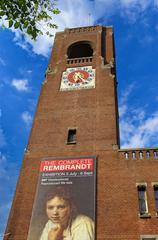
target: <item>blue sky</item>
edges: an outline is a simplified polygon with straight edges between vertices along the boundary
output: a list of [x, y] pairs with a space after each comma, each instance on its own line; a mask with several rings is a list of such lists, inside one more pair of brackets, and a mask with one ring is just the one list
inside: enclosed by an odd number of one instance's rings
[[[88, 0], [59, 0], [58, 5], [61, 10], [61, 14], [55, 17], [54, 21], [59, 25], [58, 32], [66, 28], [98, 24], [114, 26], [116, 54], [116, 59], [119, 101], [121, 148], [149, 147], [158, 147], [158, 65], [157, 61], [158, 51], [158, 0], [96, 0], [92, 1]], [[23, 37], [18, 31], [5, 29], [0, 31], [0, 167], [0, 236], [2, 236], [6, 223], [17, 179], [22, 161], [23, 155], [28, 139], [33, 117], [45, 71], [48, 63], [53, 40], [45, 36], [40, 36], [35, 43], [28, 37]]]

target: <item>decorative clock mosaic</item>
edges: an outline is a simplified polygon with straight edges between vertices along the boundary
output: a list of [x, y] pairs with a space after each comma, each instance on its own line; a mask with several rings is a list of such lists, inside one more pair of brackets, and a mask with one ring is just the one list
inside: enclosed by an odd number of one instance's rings
[[92, 69], [92, 66], [83, 66], [85, 67], [67, 68], [65, 72], [63, 72], [61, 81], [60, 90], [63, 91], [71, 90], [84, 89], [95, 88], [95, 69]]

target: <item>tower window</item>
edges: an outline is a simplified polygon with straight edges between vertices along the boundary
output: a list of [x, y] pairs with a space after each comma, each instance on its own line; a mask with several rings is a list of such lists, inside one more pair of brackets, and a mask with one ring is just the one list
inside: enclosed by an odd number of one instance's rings
[[67, 54], [69, 59], [76, 58], [88, 57], [92, 57], [93, 55], [93, 50], [89, 42], [83, 41], [79, 42], [78, 42], [71, 45], [68, 49]]
[[67, 144], [76, 144], [76, 129], [69, 129], [68, 131]]
[[137, 186], [138, 194], [139, 208], [140, 216], [143, 216], [148, 214], [147, 198], [146, 190], [146, 186], [144, 185], [139, 185]]
[[158, 185], [154, 185], [153, 188], [154, 186], [154, 192], [155, 200], [155, 204], [157, 215], [158, 213]]

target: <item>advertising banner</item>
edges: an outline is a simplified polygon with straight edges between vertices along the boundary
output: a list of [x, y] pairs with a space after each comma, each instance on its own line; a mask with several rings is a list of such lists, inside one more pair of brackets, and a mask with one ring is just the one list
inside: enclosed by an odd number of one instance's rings
[[51, 158], [42, 160], [40, 166], [40, 172], [33, 208], [28, 237], [27, 240], [95, 240], [95, 218], [96, 180], [96, 160], [94, 156], [87, 156], [89, 157], [61, 158]]

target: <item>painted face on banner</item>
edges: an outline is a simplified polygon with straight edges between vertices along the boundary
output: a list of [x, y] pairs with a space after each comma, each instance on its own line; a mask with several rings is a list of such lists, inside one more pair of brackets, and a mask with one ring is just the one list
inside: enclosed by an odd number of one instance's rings
[[64, 199], [57, 196], [47, 201], [46, 206], [46, 212], [48, 217], [53, 223], [57, 224], [66, 225], [68, 222], [70, 218], [71, 212], [70, 206], [69, 205]]

